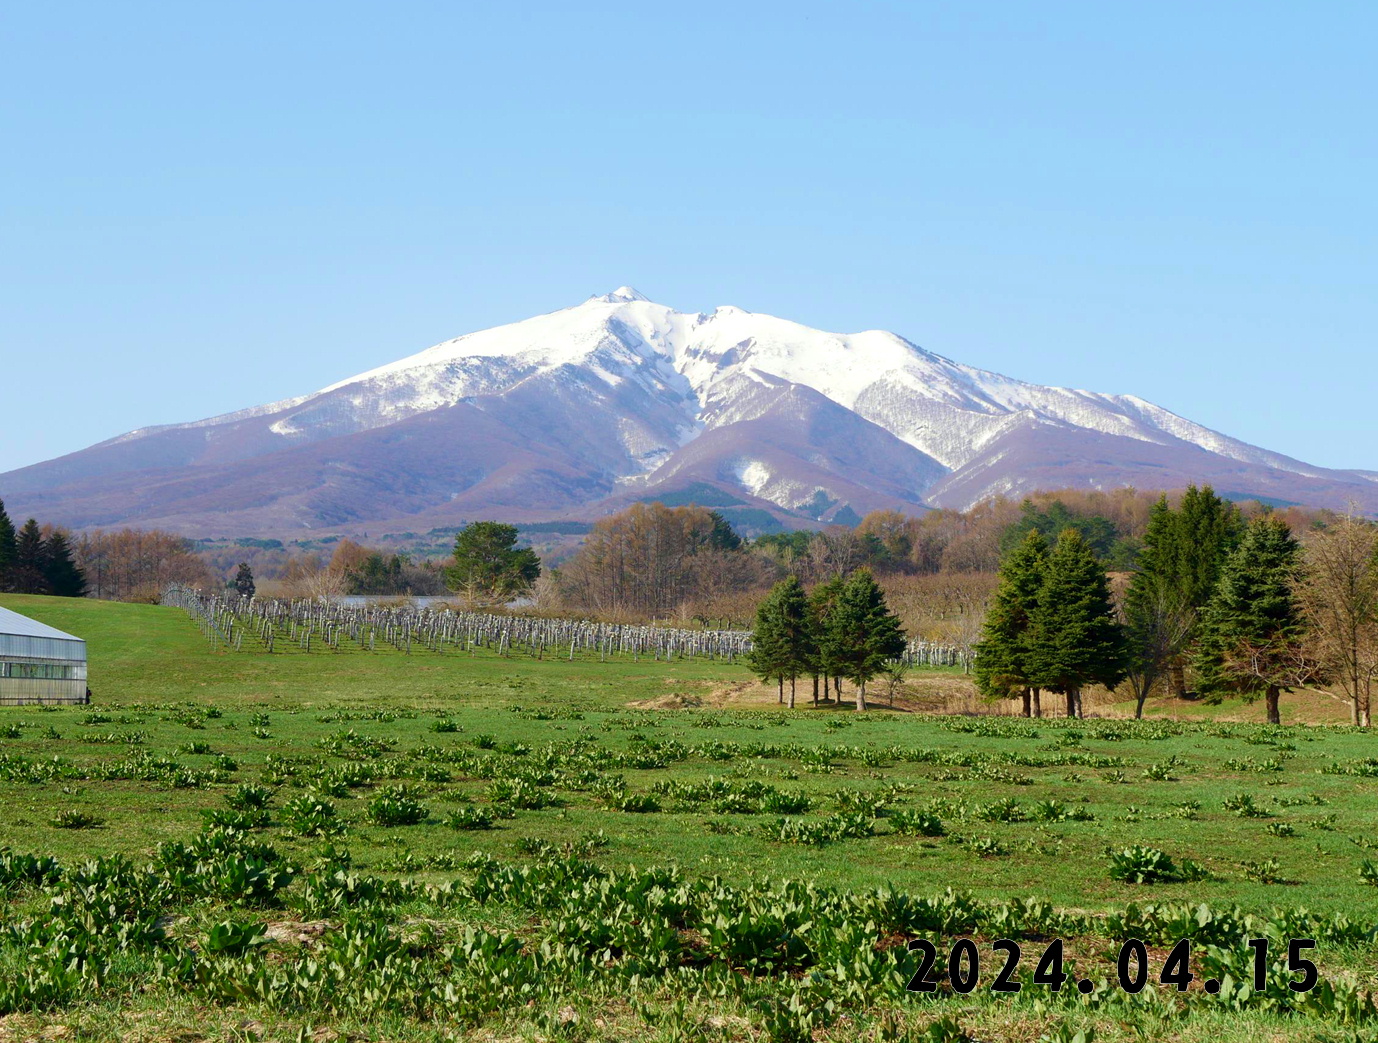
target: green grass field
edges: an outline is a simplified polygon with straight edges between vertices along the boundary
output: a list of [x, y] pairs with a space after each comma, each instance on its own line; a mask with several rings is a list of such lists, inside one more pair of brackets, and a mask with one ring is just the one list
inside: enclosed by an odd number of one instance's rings
[[[63, 1024], [95, 1038], [185, 1038], [188, 1031], [288, 1038], [323, 1025], [373, 1038], [425, 1038], [470, 1032], [493, 1038], [760, 1038], [1065, 1039], [1092, 1028], [1103, 1038], [1366, 1040], [1370, 1007], [1343, 997], [1378, 985], [1378, 889], [1363, 875], [1377, 845], [1378, 769], [1371, 737], [1346, 728], [1279, 728], [1220, 721], [1041, 721], [710, 705], [749, 678], [741, 667], [709, 662], [572, 661], [476, 653], [237, 654], [213, 651], [183, 612], [155, 607], [3, 596], [0, 603], [87, 638], [95, 697], [92, 707], [0, 709], [0, 846], [73, 865], [114, 853], [141, 864], [215, 826], [237, 828], [220, 857], [249, 862], [262, 842], [296, 879], [264, 900], [220, 884], [166, 884], [158, 912], [180, 915], [158, 945], [114, 956], [103, 986], [57, 993], [46, 1011], [0, 997], [0, 1040]], [[546, 946], [600, 934], [595, 921], [648, 923], [639, 890], [614, 912], [585, 895], [562, 911], [534, 898], [544, 882], [603, 869], [611, 887], [670, 866], [700, 912], [721, 902], [720, 886], [748, 905], [793, 879], [845, 896], [889, 889], [921, 897], [961, 891], [982, 911], [935, 926], [803, 903], [833, 939], [851, 930], [893, 968], [839, 971], [831, 942], [797, 924], [748, 944], [691, 918], [674, 921], [691, 948], [660, 969], [628, 970], [637, 946], [600, 942], [596, 957], [552, 957], [538, 982], [426, 1006], [340, 985], [352, 1006], [223, 984], [206, 932], [223, 920], [287, 925], [319, 921], [328, 938], [349, 934], [348, 915], [314, 900], [310, 876], [335, 869], [347, 850], [352, 874], [412, 889], [364, 904], [370, 916], [405, 934], [423, 922], [435, 936], [411, 954], [418, 982], [433, 972], [483, 977], [440, 954], [468, 927], [513, 930], [530, 961]], [[986, 990], [922, 1000], [904, 992], [900, 957], [883, 955], [902, 936], [1021, 938], [1029, 953], [1062, 932], [1082, 974], [1113, 980], [1121, 921], [1152, 905], [1141, 926], [1160, 965], [1175, 924], [1237, 950], [1248, 931], [1320, 935], [1316, 960], [1342, 997], [1302, 1004], [1267, 994], [1230, 1004], [1196, 991], [1184, 1002], [1155, 987], [1136, 1000], [1120, 994], [995, 998]], [[1112, 853], [1135, 844], [1167, 853], [1178, 877], [1139, 884], [1111, 877]], [[267, 969], [321, 960], [329, 944], [283, 931], [254, 955]], [[480, 901], [472, 890], [489, 857], [532, 880], [501, 901]], [[7, 924], [45, 914], [42, 884], [11, 869]], [[180, 945], [203, 963], [179, 978], [149, 962], [156, 948]], [[17, 934], [0, 944], [0, 972], [24, 964]], [[696, 697], [709, 708], [671, 710], [630, 707]], [[266, 798], [266, 813], [244, 811], [244, 786]], [[795, 934], [810, 955], [789, 956]], [[1214, 914], [1178, 914], [1204, 902]], [[334, 812], [309, 813], [306, 796]]]

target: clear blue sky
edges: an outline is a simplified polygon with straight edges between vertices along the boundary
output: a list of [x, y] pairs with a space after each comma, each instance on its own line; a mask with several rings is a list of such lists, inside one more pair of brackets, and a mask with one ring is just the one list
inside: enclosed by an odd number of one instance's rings
[[835, 330], [890, 328], [941, 354], [1028, 380], [1140, 395], [1223, 432], [1327, 466], [1378, 468], [1378, 146], [1378, 5], [1371, 2], [733, 3], [55, 3], [10, 5], [0, 33], [0, 471], [60, 454], [141, 425], [189, 420], [305, 392], [473, 329], [556, 309], [625, 283], [685, 311], [730, 303]]

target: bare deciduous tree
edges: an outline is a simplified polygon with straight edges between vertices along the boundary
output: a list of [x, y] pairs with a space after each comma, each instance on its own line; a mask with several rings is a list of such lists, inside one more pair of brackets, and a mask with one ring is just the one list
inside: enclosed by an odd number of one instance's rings
[[1307, 624], [1304, 646], [1324, 681], [1340, 689], [1350, 704], [1352, 724], [1366, 728], [1371, 725], [1370, 696], [1378, 668], [1378, 527], [1351, 514], [1310, 535], [1303, 546], [1302, 567], [1296, 590]]
[[84, 533], [72, 543], [77, 563], [85, 572], [89, 596], [103, 599], [149, 601], [156, 600], [161, 590], [171, 582], [209, 589], [218, 586], [219, 582], [203, 560], [196, 555], [190, 541], [174, 533], [158, 530], [123, 529], [109, 532], [97, 530]]
[[1174, 664], [1185, 651], [1190, 641], [1197, 614], [1178, 588], [1168, 582], [1145, 580], [1136, 590], [1136, 595], [1130, 603], [1121, 603], [1129, 646], [1129, 669], [1125, 682], [1136, 702], [1135, 718], [1142, 718], [1145, 702], [1159, 683], [1167, 678]]
[[664, 618], [687, 603], [760, 585], [767, 568], [740, 548], [740, 542], [717, 514], [700, 507], [669, 507], [654, 503], [637, 505], [597, 523], [577, 554], [559, 570], [561, 598], [569, 608], [615, 618], [626, 616]]
[[294, 598], [329, 599], [344, 595], [346, 576], [344, 571], [325, 564], [318, 555], [312, 554], [290, 559], [283, 578], [283, 587], [287, 596]]

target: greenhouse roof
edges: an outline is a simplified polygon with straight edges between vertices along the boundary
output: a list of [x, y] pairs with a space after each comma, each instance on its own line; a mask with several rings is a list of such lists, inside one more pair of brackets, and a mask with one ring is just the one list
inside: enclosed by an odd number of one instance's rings
[[0, 606], [0, 635], [12, 635], [70, 641], [82, 641], [82, 639]]

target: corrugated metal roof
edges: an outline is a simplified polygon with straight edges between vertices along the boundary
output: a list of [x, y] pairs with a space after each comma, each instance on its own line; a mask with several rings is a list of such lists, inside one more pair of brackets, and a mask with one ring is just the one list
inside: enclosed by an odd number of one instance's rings
[[72, 641], [84, 641], [82, 639], [0, 606], [0, 634], [14, 635]]

